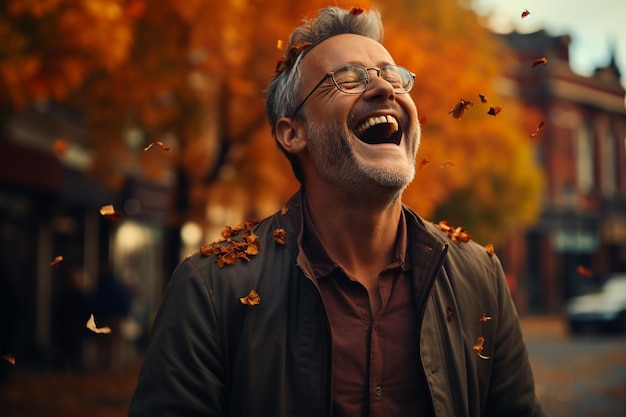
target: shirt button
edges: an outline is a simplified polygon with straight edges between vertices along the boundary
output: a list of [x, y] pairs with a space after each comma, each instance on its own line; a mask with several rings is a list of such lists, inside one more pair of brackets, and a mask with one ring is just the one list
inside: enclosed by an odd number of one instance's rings
[[376, 387], [375, 392], [376, 397], [380, 397], [382, 394], [382, 388], [380, 385]]

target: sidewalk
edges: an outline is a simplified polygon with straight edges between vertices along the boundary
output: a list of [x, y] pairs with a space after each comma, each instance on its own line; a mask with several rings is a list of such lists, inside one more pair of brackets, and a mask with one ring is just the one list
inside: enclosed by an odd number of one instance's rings
[[139, 365], [135, 365], [123, 372], [117, 373], [66, 373], [54, 371], [34, 372], [14, 372], [8, 380], [0, 384], [0, 417], [126, 417], [128, 407], [137, 379]]

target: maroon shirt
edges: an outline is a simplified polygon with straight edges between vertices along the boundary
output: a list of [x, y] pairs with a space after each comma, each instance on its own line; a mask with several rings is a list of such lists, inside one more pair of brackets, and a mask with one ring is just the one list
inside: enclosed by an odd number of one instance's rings
[[433, 415], [428, 389], [420, 363], [418, 327], [413, 299], [413, 287], [407, 253], [407, 231], [404, 214], [400, 220], [395, 256], [379, 275], [378, 287], [380, 299], [380, 308], [374, 317], [366, 288], [337, 265], [328, 254], [318, 236], [305, 207], [306, 225], [303, 244], [305, 253], [315, 275], [329, 319], [333, 342], [332, 387], [333, 416], [372, 416], [429, 416]]

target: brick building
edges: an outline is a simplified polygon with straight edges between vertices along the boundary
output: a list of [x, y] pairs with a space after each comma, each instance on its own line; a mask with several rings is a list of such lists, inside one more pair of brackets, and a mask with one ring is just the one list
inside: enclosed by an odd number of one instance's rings
[[[502, 85], [502, 92], [520, 97], [531, 115], [525, 127], [531, 133], [541, 120], [544, 126], [537, 136], [537, 158], [544, 171], [545, 185], [540, 218], [535, 227], [526, 234], [522, 251], [527, 262], [525, 268], [525, 308], [538, 311], [560, 311], [567, 299], [600, 283], [611, 273], [626, 271], [626, 117], [625, 92], [614, 55], [606, 66], [599, 68], [590, 76], [578, 75], [571, 70], [569, 62], [570, 36], [552, 36], [542, 30], [528, 34], [512, 33], [502, 36], [515, 53], [517, 60]], [[547, 64], [531, 65], [541, 57], [547, 58]], [[592, 272], [591, 276], [581, 273], [581, 267]]]

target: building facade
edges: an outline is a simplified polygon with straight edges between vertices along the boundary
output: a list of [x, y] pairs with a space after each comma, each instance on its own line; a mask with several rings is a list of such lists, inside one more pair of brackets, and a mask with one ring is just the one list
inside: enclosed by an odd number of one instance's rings
[[[603, 67], [597, 68], [593, 74], [585, 76], [572, 72], [569, 61], [570, 36], [552, 36], [542, 30], [531, 34], [510, 33], [501, 37], [516, 54], [516, 61], [503, 83], [503, 92], [520, 97], [531, 115], [524, 127], [536, 142], [537, 158], [544, 172], [545, 184], [540, 219], [534, 228], [526, 233], [524, 250], [526, 259], [525, 282], [527, 309], [539, 311], [561, 311], [567, 300], [598, 285], [613, 273], [626, 271], [626, 121], [625, 90], [614, 57]], [[548, 59], [545, 63], [535, 63], [542, 58]], [[542, 129], [537, 128], [542, 121]]]

